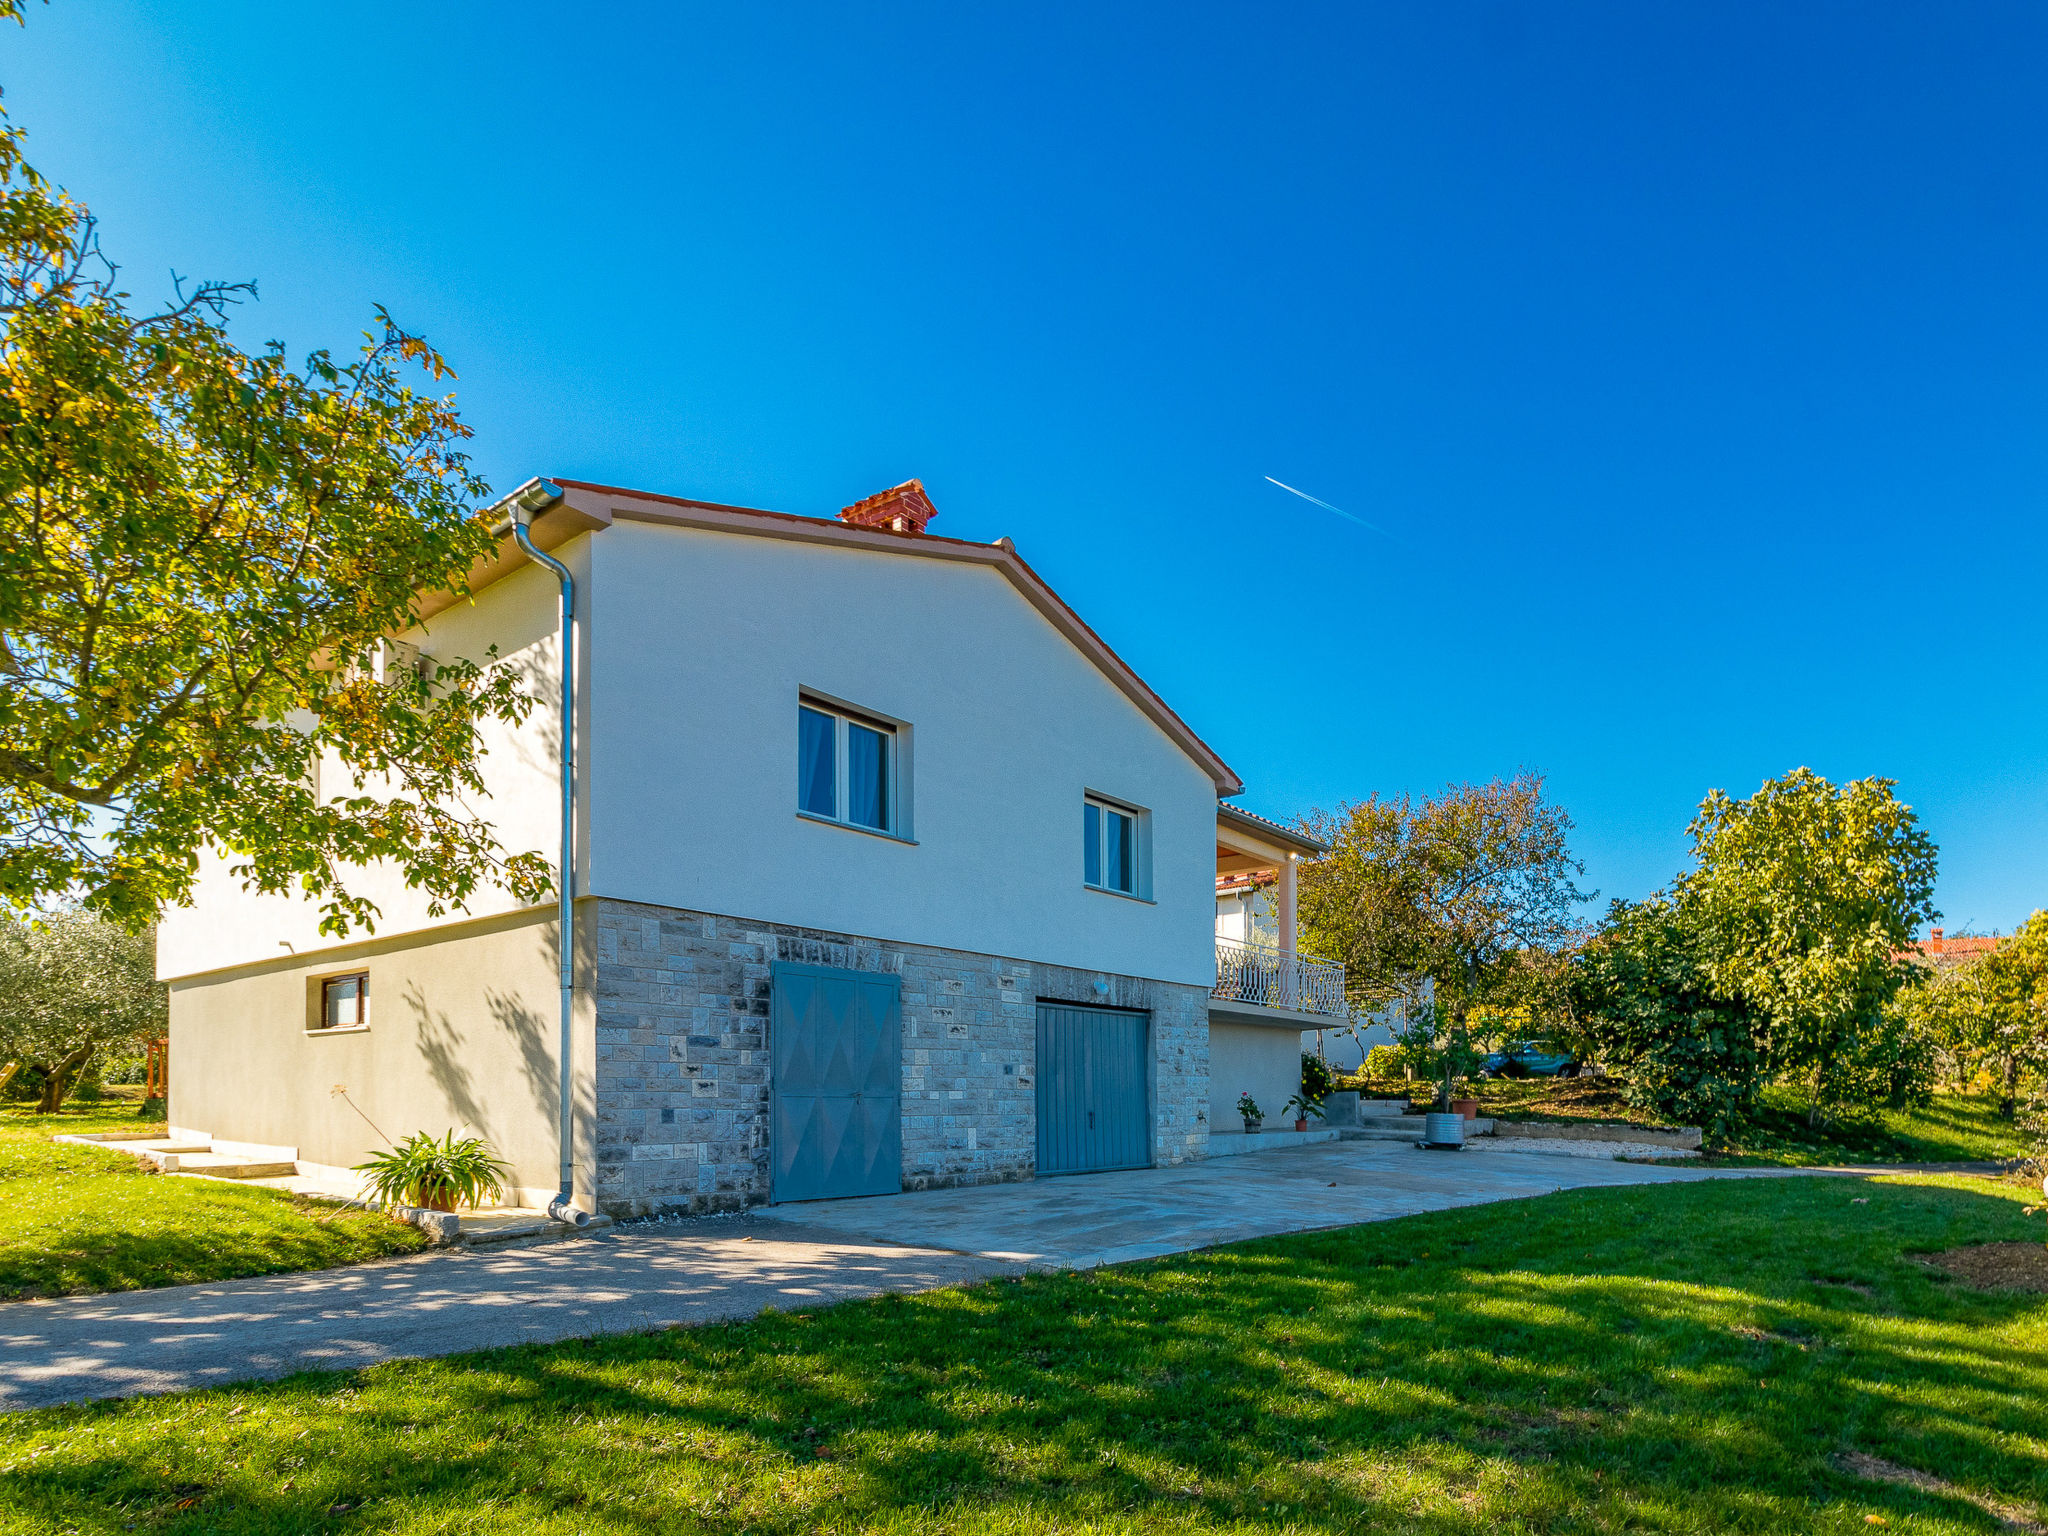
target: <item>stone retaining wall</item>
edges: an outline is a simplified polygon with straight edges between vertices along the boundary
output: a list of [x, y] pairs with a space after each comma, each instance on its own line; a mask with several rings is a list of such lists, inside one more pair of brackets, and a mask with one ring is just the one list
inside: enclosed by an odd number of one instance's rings
[[1691, 1150], [1699, 1148], [1703, 1139], [1701, 1129], [1691, 1127], [1652, 1129], [1623, 1125], [1534, 1122], [1495, 1121], [1494, 1136], [1501, 1138], [1522, 1138], [1624, 1143], [1635, 1145], [1667, 1147]]

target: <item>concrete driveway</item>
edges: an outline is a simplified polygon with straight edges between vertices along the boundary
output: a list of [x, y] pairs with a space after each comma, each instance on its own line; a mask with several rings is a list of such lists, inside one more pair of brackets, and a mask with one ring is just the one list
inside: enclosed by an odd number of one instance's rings
[[1154, 1257], [1263, 1236], [1326, 1228], [1586, 1187], [1694, 1181], [1743, 1173], [1572, 1156], [1498, 1152], [1473, 1146], [1461, 1152], [1425, 1151], [1399, 1141], [1325, 1143], [1168, 1168], [1073, 1176], [1021, 1183], [774, 1206], [771, 1211], [778, 1223], [1040, 1267], [1082, 1268]]
[[310, 1368], [348, 1369], [386, 1360], [749, 1317], [767, 1306], [792, 1307], [976, 1281], [1023, 1267], [1082, 1267], [1166, 1254], [1247, 1238], [1342, 1225], [1590, 1186], [1691, 1181], [1725, 1174], [1563, 1156], [1420, 1152], [1401, 1143], [1337, 1143], [1160, 1169], [777, 1207], [745, 1217], [630, 1225], [593, 1237], [526, 1249], [435, 1252], [337, 1270], [89, 1297], [0, 1304], [0, 1410], [274, 1378]]

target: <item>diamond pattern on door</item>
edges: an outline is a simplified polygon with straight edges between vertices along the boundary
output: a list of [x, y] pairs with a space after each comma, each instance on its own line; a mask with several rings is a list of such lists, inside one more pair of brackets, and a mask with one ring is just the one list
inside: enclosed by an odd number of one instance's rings
[[784, 1201], [899, 1192], [901, 1185], [901, 1042], [900, 977], [778, 962], [773, 968], [771, 1021], [773, 1198]]

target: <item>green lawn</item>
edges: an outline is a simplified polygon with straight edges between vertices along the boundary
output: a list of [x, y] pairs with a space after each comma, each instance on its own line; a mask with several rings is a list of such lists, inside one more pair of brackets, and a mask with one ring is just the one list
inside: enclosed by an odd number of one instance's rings
[[1804, 1097], [1789, 1089], [1774, 1085], [1764, 1091], [1762, 1112], [1737, 1147], [1728, 1149], [1749, 1159], [1783, 1164], [1990, 1161], [2016, 1158], [2022, 1150], [2013, 1124], [1998, 1116], [1993, 1094], [1938, 1094], [1928, 1106], [1906, 1110], [1881, 1110], [1868, 1122], [1808, 1129]]
[[[1760, 1115], [1735, 1146], [1721, 1149], [1724, 1161], [1793, 1165], [1911, 1162], [1965, 1162], [2010, 1160], [2022, 1151], [2012, 1123], [1998, 1116], [1992, 1094], [1937, 1094], [1929, 1106], [1901, 1111], [1881, 1110], [1856, 1122], [1809, 1129], [1805, 1123], [1805, 1100], [1797, 1090], [1776, 1084], [1765, 1088]], [[1608, 1077], [1571, 1080], [1535, 1079], [1487, 1081], [1472, 1085], [1482, 1115], [1534, 1121], [1631, 1120], [1618, 1082]], [[1375, 1096], [1398, 1097], [1411, 1090], [1419, 1100], [1430, 1094], [1429, 1086], [1389, 1080], [1363, 1084]]]
[[[2048, 1296], [1968, 1292], [1909, 1257], [1961, 1243], [2043, 1237], [2018, 1183], [1924, 1176], [1886, 1181], [1786, 1178], [1579, 1192], [1259, 1243], [1088, 1274], [1038, 1277], [693, 1330], [512, 1350], [243, 1388], [0, 1417], [0, 1530], [43, 1532], [1072, 1532], [1379, 1531], [1506, 1536], [1519, 1532], [1866, 1532], [1963, 1533], [2000, 1529], [1966, 1494], [2035, 1520], [2048, 1500]], [[1853, 1475], [1860, 1456], [1936, 1475], [1951, 1489], [1922, 1490]]]
[[54, 1116], [37, 1115], [27, 1106], [0, 1112], [0, 1299], [151, 1287], [334, 1266], [414, 1250], [426, 1241], [415, 1229], [378, 1214], [315, 1203], [266, 1189], [156, 1175], [132, 1157], [91, 1147], [55, 1144], [55, 1134], [133, 1129], [141, 1136], [161, 1127], [137, 1120], [133, 1106], [121, 1103], [72, 1107]]

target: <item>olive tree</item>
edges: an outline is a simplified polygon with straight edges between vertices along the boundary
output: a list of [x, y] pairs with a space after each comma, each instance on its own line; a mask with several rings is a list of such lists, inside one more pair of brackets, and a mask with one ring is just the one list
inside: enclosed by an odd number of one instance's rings
[[1545, 798], [1543, 775], [1524, 770], [1510, 779], [1452, 785], [1433, 798], [1373, 797], [1304, 817], [1304, 826], [1330, 849], [1302, 866], [1299, 905], [1304, 935], [1314, 950], [1345, 962], [1362, 995], [1380, 998], [1403, 991], [1416, 975], [1434, 978], [1440, 1016], [1425, 1021], [1446, 1079], [1469, 1067], [1469, 1022], [1493, 990], [1519, 995], [1524, 981], [1544, 970], [1533, 958], [1576, 941], [1573, 908], [1587, 897], [1573, 882], [1584, 867], [1569, 851], [1570, 815]]
[[118, 1047], [135, 1047], [164, 1033], [167, 1026], [167, 988], [155, 980], [153, 931], [132, 932], [124, 926], [77, 911], [55, 911], [27, 922], [0, 914], [0, 1068], [12, 1062], [40, 1077], [40, 1112], [52, 1114], [97, 1054]]

